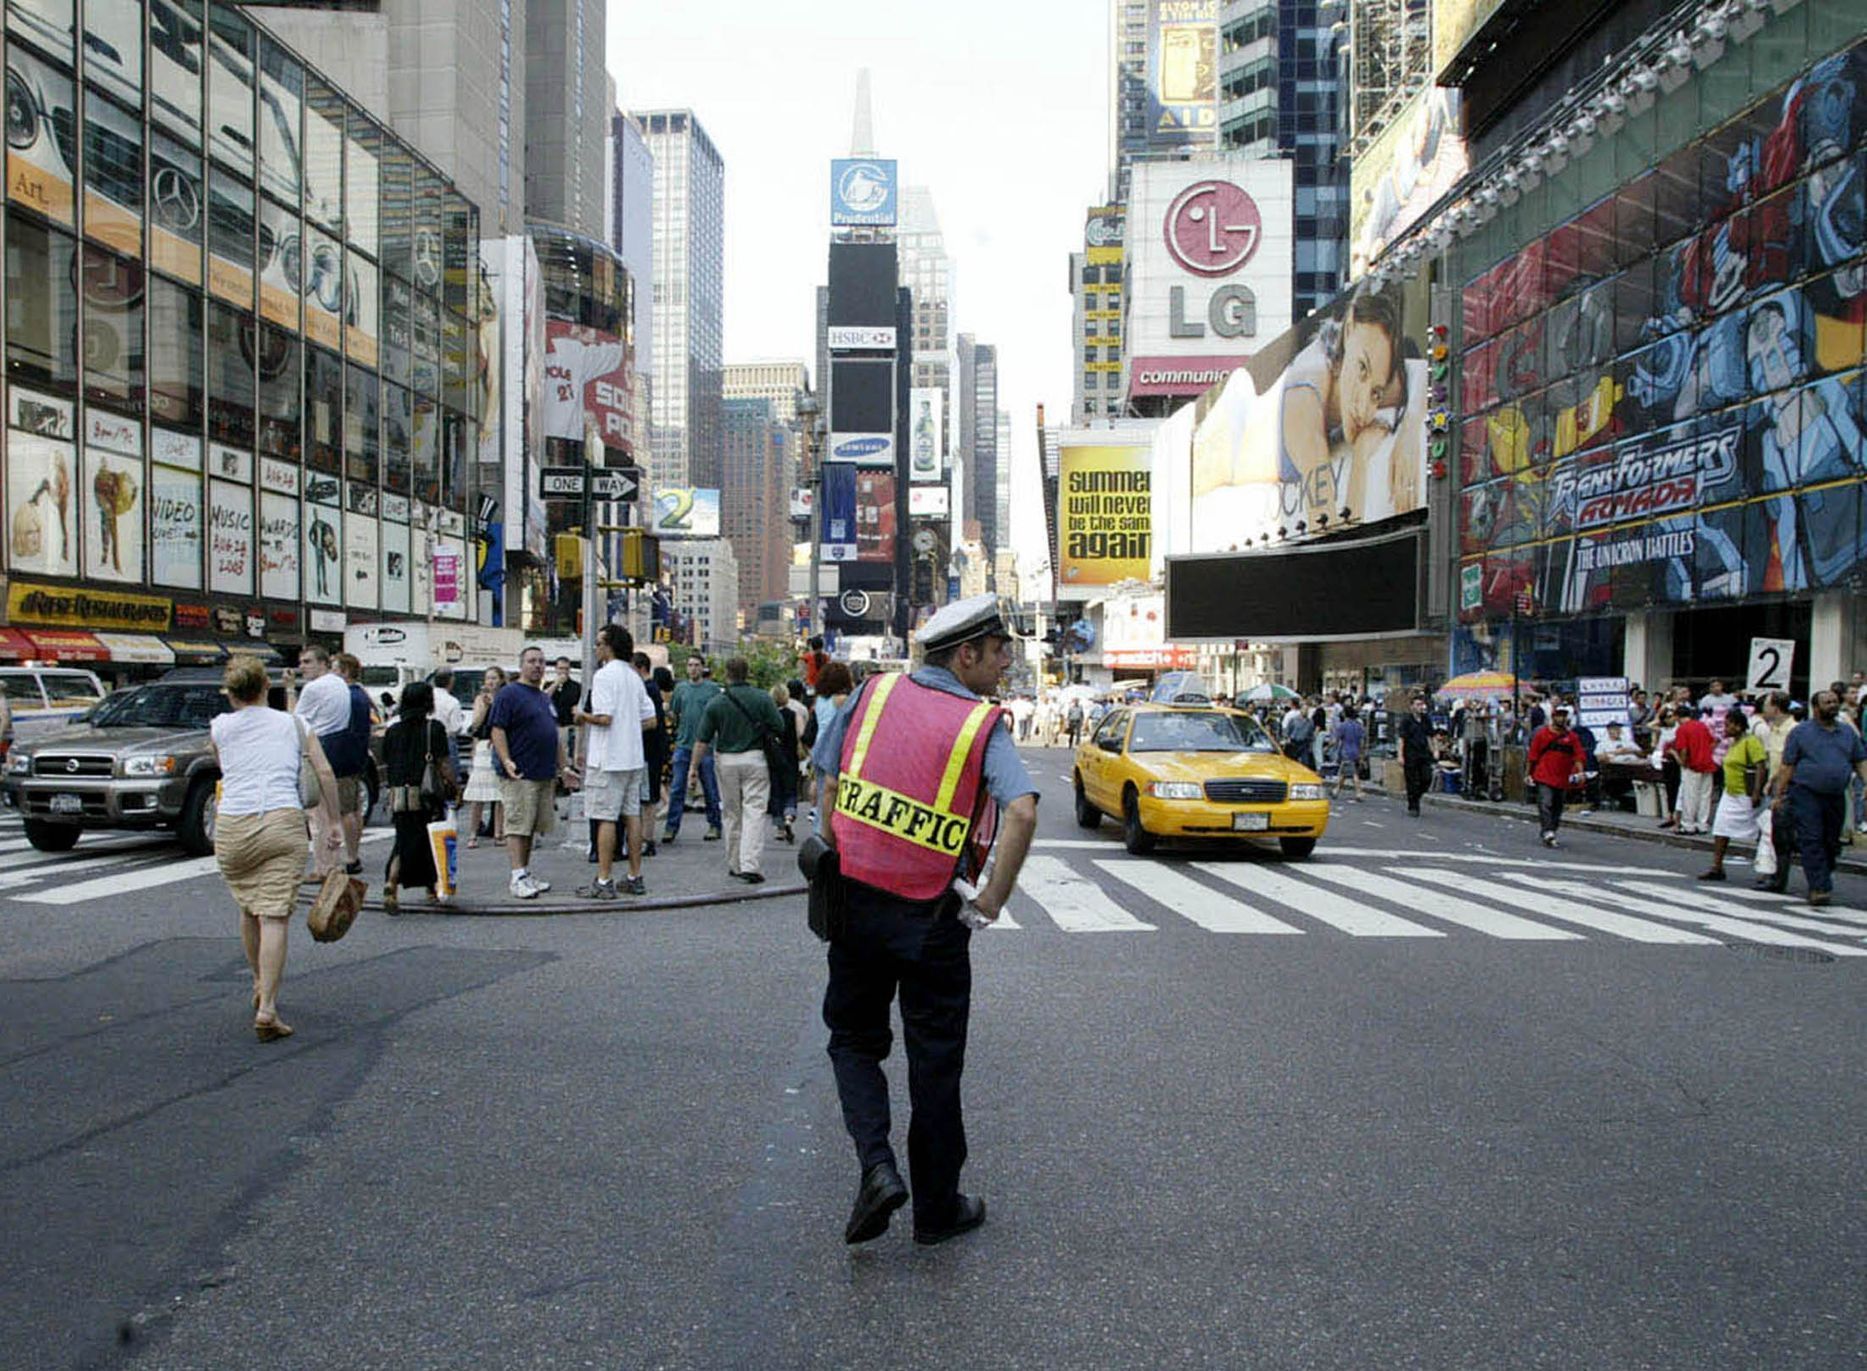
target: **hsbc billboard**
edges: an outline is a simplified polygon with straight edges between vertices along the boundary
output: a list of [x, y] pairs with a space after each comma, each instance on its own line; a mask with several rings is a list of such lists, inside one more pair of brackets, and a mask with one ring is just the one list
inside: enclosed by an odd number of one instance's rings
[[[1293, 268], [1293, 195], [1291, 162], [1219, 156], [1190, 161], [1135, 164], [1124, 234], [1125, 276], [1123, 394], [1130, 396], [1196, 396], [1207, 386], [1196, 380], [1232, 360], [1239, 362], [1291, 326], [1291, 276]], [[1135, 367], [1144, 358], [1150, 373], [1148, 384], [1138, 384]]]

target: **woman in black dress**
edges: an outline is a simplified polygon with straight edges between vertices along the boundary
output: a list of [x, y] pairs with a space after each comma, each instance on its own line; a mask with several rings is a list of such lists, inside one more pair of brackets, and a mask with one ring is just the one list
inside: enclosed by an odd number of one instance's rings
[[[656, 856], [657, 848], [652, 835], [660, 831], [656, 824], [657, 812], [663, 797], [663, 774], [669, 764], [671, 749], [664, 701], [672, 689], [672, 677], [666, 668], [654, 669], [646, 653], [638, 652], [633, 655], [633, 666], [643, 678], [646, 691], [655, 708], [656, 724], [652, 732], [644, 731], [644, 746], [649, 792], [642, 811], [645, 856]], [[664, 676], [670, 684], [663, 685]]]
[[[429, 683], [417, 681], [403, 688], [397, 721], [386, 730], [383, 743], [384, 769], [395, 833], [393, 848], [386, 867], [383, 900], [386, 913], [398, 913], [398, 885], [425, 887], [431, 900], [437, 898], [438, 876], [428, 833], [428, 824], [443, 819], [449, 798], [456, 793], [457, 781], [450, 762], [444, 727], [432, 718], [433, 688]], [[431, 762], [441, 784], [440, 793], [423, 790], [423, 778]]]

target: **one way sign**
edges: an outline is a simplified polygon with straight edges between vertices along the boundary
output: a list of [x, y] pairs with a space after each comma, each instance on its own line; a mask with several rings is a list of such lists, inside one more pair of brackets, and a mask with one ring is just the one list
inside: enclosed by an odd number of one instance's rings
[[641, 471], [636, 468], [588, 468], [573, 466], [549, 466], [541, 468], [541, 497], [547, 499], [580, 499], [584, 496], [586, 478], [590, 483], [591, 494], [594, 500], [632, 502], [638, 499]]

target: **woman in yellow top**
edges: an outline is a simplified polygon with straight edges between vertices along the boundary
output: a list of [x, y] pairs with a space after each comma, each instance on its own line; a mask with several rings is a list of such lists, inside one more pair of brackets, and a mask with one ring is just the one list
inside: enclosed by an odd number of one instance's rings
[[1728, 744], [1723, 761], [1723, 787], [1713, 824], [1714, 845], [1711, 868], [1700, 876], [1701, 881], [1726, 881], [1723, 863], [1728, 846], [1734, 841], [1741, 844], [1755, 844], [1759, 834], [1759, 806], [1767, 769], [1768, 751], [1763, 741], [1749, 731], [1748, 720], [1741, 708], [1733, 707], [1725, 715], [1724, 728]]

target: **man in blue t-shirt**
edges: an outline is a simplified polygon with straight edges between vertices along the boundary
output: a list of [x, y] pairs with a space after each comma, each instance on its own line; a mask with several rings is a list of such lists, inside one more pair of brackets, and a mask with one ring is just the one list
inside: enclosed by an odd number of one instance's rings
[[548, 835], [555, 825], [556, 786], [560, 777], [573, 783], [577, 778], [569, 764], [552, 700], [541, 689], [545, 666], [543, 650], [531, 645], [521, 655], [518, 677], [498, 692], [488, 716], [493, 751], [498, 769], [511, 873], [510, 890], [514, 898], [531, 899], [551, 888], [549, 882], [535, 879], [528, 869], [534, 838]]
[[1812, 905], [1826, 905], [1832, 898], [1832, 872], [1838, 856], [1848, 787], [1855, 774], [1867, 781], [1867, 747], [1858, 731], [1839, 721], [1840, 698], [1832, 689], [1818, 692], [1811, 701], [1811, 717], [1791, 730], [1783, 749], [1782, 764], [1773, 783], [1773, 809], [1777, 822], [1792, 816]]

